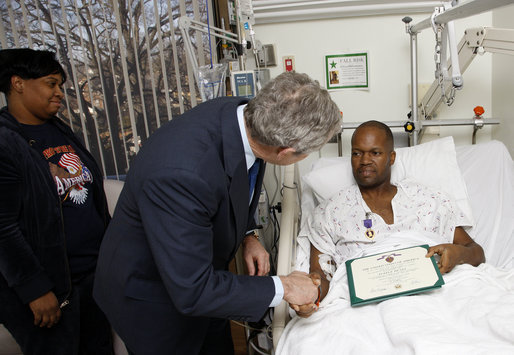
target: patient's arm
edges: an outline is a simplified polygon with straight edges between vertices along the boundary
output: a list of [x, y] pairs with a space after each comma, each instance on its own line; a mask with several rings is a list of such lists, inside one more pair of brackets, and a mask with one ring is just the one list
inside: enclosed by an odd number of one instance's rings
[[485, 257], [484, 252], [481, 246], [475, 242], [473, 240], [462, 227], [457, 227], [455, 230], [453, 244], [440, 244], [429, 248], [429, 250], [426, 256], [429, 257], [437, 253], [441, 256], [440, 260], [438, 264], [440, 270], [442, 274], [449, 272], [457, 265], [466, 263], [475, 266], [477, 266], [485, 261]]
[[322, 253], [315, 247], [311, 243], [310, 256], [310, 272], [311, 274], [315, 273], [318, 274], [321, 280], [321, 299], [322, 301], [328, 292], [330, 282], [326, 278], [325, 274], [322, 269], [319, 263], [319, 257]]
[[[322, 253], [311, 244], [310, 259], [310, 272], [309, 276], [313, 279], [317, 279], [321, 281], [321, 286], [320, 301], [325, 297], [328, 292], [330, 282], [326, 279], [325, 274], [321, 268], [319, 261], [319, 257]], [[290, 304], [290, 307], [294, 309], [298, 316], [306, 318], [313, 314], [318, 308], [317, 306], [312, 304], [306, 305], [296, 305]]]

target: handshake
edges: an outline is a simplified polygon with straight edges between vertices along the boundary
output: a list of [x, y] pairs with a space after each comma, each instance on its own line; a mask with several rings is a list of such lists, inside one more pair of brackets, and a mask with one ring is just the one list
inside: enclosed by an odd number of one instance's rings
[[295, 271], [286, 276], [280, 276], [284, 289], [284, 300], [289, 303], [289, 305], [300, 317], [308, 317], [313, 313], [318, 310], [320, 291], [319, 287], [321, 284], [321, 279], [319, 273], [314, 273], [308, 274], [304, 272]]

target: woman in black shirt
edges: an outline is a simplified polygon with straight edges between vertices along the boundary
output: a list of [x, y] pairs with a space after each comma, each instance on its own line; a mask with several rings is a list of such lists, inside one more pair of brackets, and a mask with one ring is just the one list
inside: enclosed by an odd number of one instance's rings
[[97, 255], [109, 218], [101, 173], [94, 159], [65, 124], [55, 116], [61, 106], [63, 95], [62, 86], [67, 77], [52, 52], [27, 49], [7, 49], [0, 51], [0, 91], [7, 96], [7, 106], [0, 110], [0, 321], [12, 334], [25, 354], [112, 354], [111, 330], [106, 318], [92, 299], [92, 287]]

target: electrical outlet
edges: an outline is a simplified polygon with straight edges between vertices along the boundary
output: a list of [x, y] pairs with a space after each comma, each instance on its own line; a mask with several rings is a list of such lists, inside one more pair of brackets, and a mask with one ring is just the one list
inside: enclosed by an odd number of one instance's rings
[[275, 46], [272, 44], [266, 44], [261, 46], [261, 48], [257, 53], [257, 57], [259, 62], [259, 66], [264, 67], [277, 66]]

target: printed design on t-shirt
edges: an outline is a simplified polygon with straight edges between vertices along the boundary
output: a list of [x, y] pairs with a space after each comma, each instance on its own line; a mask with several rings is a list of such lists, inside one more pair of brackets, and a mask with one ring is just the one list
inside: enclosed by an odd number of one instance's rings
[[69, 153], [65, 153], [61, 156], [57, 165], [49, 162], [50, 170], [55, 180], [59, 196], [64, 196], [65, 201], [68, 197], [74, 204], [82, 204], [86, 201], [88, 194], [88, 190], [84, 185], [88, 182], [92, 182], [93, 178], [91, 172], [83, 164], [77, 154], [71, 152]]
[[57, 154], [68, 153], [75, 153], [75, 152], [74, 148], [70, 145], [60, 145], [62, 146], [53, 147], [49, 147], [43, 150], [43, 154], [47, 160]]

